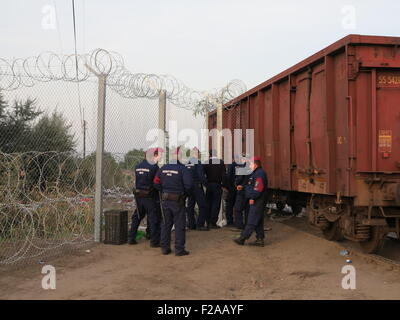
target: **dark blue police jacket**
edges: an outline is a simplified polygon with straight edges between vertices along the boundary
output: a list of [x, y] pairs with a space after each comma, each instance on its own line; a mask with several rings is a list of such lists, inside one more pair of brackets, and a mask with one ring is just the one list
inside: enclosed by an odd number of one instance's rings
[[240, 166], [239, 164], [234, 161], [232, 163], [228, 165], [227, 170], [227, 183], [230, 188], [231, 188], [235, 187], [236, 175], [236, 167]]
[[235, 167], [235, 180], [234, 182], [235, 186], [239, 186], [240, 185], [244, 186], [247, 185], [248, 181], [249, 178], [252, 173], [253, 172], [249, 169], [245, 170], [247, 174], [239, 174], [236, 172], [239, 168], [241, 169], [246, 168], [246, 163], [242, 163], [244, 164], [237, 164], [236, 169]]
[[167, 193], [179, 194], [184, 195], [182, 194], [190, 195], [193, 187], [193, 183], [192, 176], [188, 169], [182, 163], [178, 162], [179, 163], [173, 163], [167, 164], [161, 167], [158, 171], [154, 179], [154, 187], [160, 191]]
[[198, 158], [190, 158], [187, 164], [185, 165], [187, 169], [188, 169], [192, 176], [193, 180], [194, 183], [197, 184], [202, 183], [200, 184], [206, 185], [207, 184], [207, 180], [205, 174], [203, 166]]
[[136, 189], [143, 190], [149, 190], [153, 189], [154, 186], [153, 181], [156, 174], [159, 168], [157, 164], [153, 164], [149, 163], [145, 158], [144, 160], [135, 166], [136, 188]]
[[265, 196], [267, 190], [268, 184], [267, 176], [265, 172], [262, 168], [258, 168], [253, 171], [253, 172], [249, 177], [247, 185], [245, 186], [245, 190], [246, 198], [248, 199], [255, 200], [263, 196]]

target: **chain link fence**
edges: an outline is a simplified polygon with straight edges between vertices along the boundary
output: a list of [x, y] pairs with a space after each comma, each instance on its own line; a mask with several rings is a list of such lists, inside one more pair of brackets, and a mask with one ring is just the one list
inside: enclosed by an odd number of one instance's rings
[[[0, 90], [0, 251], [0, 265], [20, 265], [41, 261], [48, 256], [62, 254], [91, 243], [93, 236], [93, 211], [94, 171], [93, 160], [90, 156], [84, 157], [82, 150], [82, 111], [84, 106], [89, 114], [94, 107], [96, 99], [96, 84], [92, 82], [82, 83], [79, 94], [76, 82], [37, 81], [31, 84]], [[11, 75], [0, 75], [3, 84], [7, 81], [12, 82]], [[24, 81], [33, 80], [25, 76]]]
[[[39, 262], [51, 256], [65, 254], [93, 243], [96, 158], [97, 85], [95, 81], [88, 81], [79, 83], [79, 97], [77, 83], [65, 82], [53, 82], [39, 83], [31, 87], [22, 87], [15, 90], [0, 92], [3, 106], [1, 122], [0, 151], [0, 264], [13, 266]], [[113, 90], [107, 90], [106, 99], [106, 122], [105, 147], [103, 167], [103, 210], [113, 209], [134, 210], [132, 191], [135, 165], [144, 158], [144, 152], [148, 146], [145, 133], [158, 125], [158, 100], [146, 98], [131, 99], [123, 97]], [[85, 119], [81, 118], [79, 104], [85, 115]]]
[[0, 59], [0, 266], [13, 266], [39, 262], [51, 256], [67, 253], [94, 242], [95, 213], [96, 164], [99, 94], [98, 80], [94, 74], [106, 76], [104, 153], [103, 158], [103, 209], [122, 209], [132, 213], [134, 209], [132, 190], [134, 183], [134, 166], [144, 158], [145, 151], [152, 142], [145, 139], [149, 130], [158, 127], [159, 102], [158, 97], [160, 91], [165, 89], [168, 103], [167, 118], [177, 119], [181, 128], [194, 127], [202, 128], [204, 124], [203, 116], [218, 104], [225, 102], [244, 90], [240, 81], [233, 81], [222, 89], [209, 92], [197, 92], [187, 87], [181, 82], [170, 76], [160, 76], [152, 74], [131, 74], [124, 66], [122, 57], [117, 54], [100, 49], [87, 55], [73, 56], [63, 56], [47, 53], [32, 58], [11, 60]]

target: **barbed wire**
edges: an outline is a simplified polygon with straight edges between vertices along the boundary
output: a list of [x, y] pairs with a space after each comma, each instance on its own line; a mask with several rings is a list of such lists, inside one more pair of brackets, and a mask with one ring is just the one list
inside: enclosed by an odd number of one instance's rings
[[123, 97], [130, 98], [145, 98], [154, 99], [158, 98], [160, 90], [165, 90], [169, 101], [177, 106], [204, 114], [216, 108], [217, 104], [225, 104], [246, 91], [246, 85], [240, 80], [232, 80], [224, 87], [207, 91], [197, 91], [190, 88], [181, 81], [170, 75], [163, 75], [140, 73], [133, 73], [126, 68], [122, 56], [118, 53], [101, 49], [96, 49], [87, 54], [73, 55], [63, 55], [50, 52], [45, 52], [33, 57], [12, 60], [0, 59], [0, 90], [15, 90], [21, 87], [29, 87], [34, 86], [36, 82], [62, 81], [79, 82], [87, 81], [95, 75], [88, 69], [90, 68], [98, 74], [107, 76], [107, 85]]
[[[40, 152], [28, 152], [11, 154], [0, 153], [0, 264], [12, 264], [22, 260], [34, 258], [68, 245], [78, 245], [93, 241], [94, 197], [95, 185], [95, 155], [84, 158], [74, 153]], [[131, 189], [134, 184], [134, 175], [132, 170], [134, 163], [140, 161], [140, 157], [129, 157], [118, 154], [113, 154], [106, 157], [104, 201], [105, 208], [129, 210], [134, 211], [134, 203]], [[129, 161], [129, 166], [122, 166], [123, 161]]]
[[[71, 245], [75, 246], [93, 241], [95, 178], [95, 154], [83, 157], [73, 152], [42, 152], [30, 151], [18, 153], [0, 153], [0, 265], [6, 265], [53, 253], [60, 252], [60, 248]], [[173, 76], [141, 73], [133, 73], [125, 67], [123, 58], [120, 54], [102, 49], [97, 49], [87, 54], [77, 55], [61, 55], [49, 52], [24, 59], [0, 59], [0, 91], [16, 91], [20, 89], [33, 87], [39, 83], [47, 83], [62, 81], [75, 83], [96, 82], [95, 74], [106, 76], [108, 87], [122, 97], [132, 99], [158, 99], [161, 90], [166, 90], [167, 100], [176, 106], [190, 110], [197, 114], [204, 114], [215, 109], [218, 104], [225, 104], [247, 90], [241, 80], [232, 80], [226, 86], [206, 91], [195, 91]], [[126, 154], [104, 154], [104, 208], [134, 210], [134, 203], [131, 189], [134, 184], [134, 174], [133, 169], [140, 158]], [[12, 139], [6, 135], [2, 139]]]

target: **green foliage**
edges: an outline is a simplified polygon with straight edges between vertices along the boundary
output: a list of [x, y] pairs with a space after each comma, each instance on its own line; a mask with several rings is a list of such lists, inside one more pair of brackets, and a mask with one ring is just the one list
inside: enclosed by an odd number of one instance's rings
[[136, 165], [142, 161], [145, 157], [145, 151], [142, 149], [133, 149], [126, 153], [124, 157], [124, 161], [120, 164], [122, 168], [127, 170], [131, 170], [133, 171]]
[[[104, 188], [108, 189], [116, 186], [123, 187], [127, 187], [125, 183], [125, 178], [122, 167], [116, 160], [111, 153], [104, 153], [103, 165], [104, 169], [103, 184]], [[83, 187], [93, 188], [95, 184], [96, 153], [92, 153], [84, 159], [81, 160], [80, 169], [78, 174], [76, 186]]]
[[3, 96], [0, 91], [0, 124], [5, 117], [5, 114], [7, 106], [7, 102], [5, 101]]
[[[42, 112], [38, 110], [35, 100], [28, 98], [25, 102], [19, 101], [15, 101], [11, 106], [6, 102], [0, 93], [0, 151], [7, 154], [14, 153], [18, 153], [22, 154], [9, 170], [13, 181], [18, 181], [18, 175], [23, 174], [27, 177], [23, 187], [29, 190], [34, 187], [38, 187], [40, 191], [47, 190], [58, 187], [62, 184], [67, 185], [73, 183], [73, 174], [67, 170], [74, 168], [74, 159], [71, 158], [71, 153], [74, 152], [75, 146], [74, 136], [70, 131], [71, 127], [60, 113], [55, 112], [50, 115], [42, 115]], [[0, 173], [3, 177], [6, 167], [0, 164]], [[0, 179], [0, 184], [4, 185], [7, 181]], [[31, 152], [38, 152], [37, 155]]]
[[35, 159], [35, 162], [28, 167], [29, 172], [28, 176], [34, 185], [39, 178], [39, 174], [37, 167], [42, 168], [41, 175], [40, 190], [51, 190], [59, 185], [70, 185], [74, 182], [71, 170], [74, 168], [74, 163], [75, 159], [71, 158], [71, 154], [74, 150], [75, 146], [74, 136], [70, 132], [71, 125], [67, 125], [66, 121], [60, 113], [55, 112], [51, 115], [44, 115], [32, 129], [32, 142], [31, 147], [34, 151], [41, 152]]
[[77, 161], [77, 166], [78, 170], [76, 172], [74, 177], [75, 181], [75, 185], [82, 193], [86, 194], [90, 193], [90, 190], [93, 190], [95, 185], [95, 171], [96, 157], [96, 153], [93, 153], [88, 156]]
[[122, 188], [123, 183], [123, 179], [122, 172], [121, 168], [111, 153], [106, 152], [104, 155], [104, 187], [107, 188], [111, 188], [114, 186], [121, 186]]
[[70, 133], [71, 126], [67, 124], [67, 123], [63, 115], [55, 111], [52, 115], [44, 115], [32, 129], [33, 144], [32, 147], [34, 151], [44, 152], [46, 151], [69, 152], [74, 151], [75, 147], [74, 135]]
[[0, 96], [0, 151], [6, 153], [10, 153], [30, 151], [33, 140], [32, 133], [33, 121], [39, 117], [42, 113], [41, 111], [37, 111], [35, 100], [30, 99], [28, 98], [25, 102], [17, 101], [10, 107], [4, 100], [2, 96]]
[[60, 113], [56, 112], [50, 115], [44, 115], [40, 117], [43, 112], [38, 110], [35, 99], [28, 98], [25, 102], [19, 101], [15, 101], [11, 106], [6, 102], [0, 93], [0, 151], [6, 153], [10, 153], [36, 151], [43, 152], [49, 151], [64, 152], [70, 152], [74, 151], [75, 145], [74, 137], [70, 131], [71, 127]]
[[[75, 138], [67, 121], [61, 113], [43, 114], [37, 106], [36, 100], [29, 98], [25, 101], [16, 101], [11, 105], [4, 99], [0, 91], [0, 152], [5, 154], [0, 160], [0, 192], [12, 186], [19, 190], [23, 188], [19, 197], [32, 192], [41, 192], [57, 194], [57, 189], [63, 188], [63, 192], [77, 192], [89, 193], [94, 189], [95, 181], [95, 174], [96, 154], [93, 153], [83, 159], [75, 154], [76, 143]], [[115, 186], [131, 189], [134, 172], [134, 168], [145, 156], [145, 151], [141, 149], [133, 149], [126, 154], [122, 162], [118, 163], [111, 153], [104, 153], [104, 188], [111, 188]], [[17, 161], [8, 162], [7, 154], [17, 153]]]

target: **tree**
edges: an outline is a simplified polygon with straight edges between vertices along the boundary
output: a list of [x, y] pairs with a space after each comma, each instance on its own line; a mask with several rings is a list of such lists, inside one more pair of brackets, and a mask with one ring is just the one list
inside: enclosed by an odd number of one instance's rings
[[74, 135], [70, 132], [71, 128], [71, 125], [67, 124], [67, 122], [63, 115], [57, 112], [54, 112], [50, 115], [44, 115], [33, 128], [32, 133], [33, 138], [33, 142], [32, 149], [35, 151], [45, 152], [46, 151], [67, 152], [71, 152], [75, 150], [76, 143], [74, 139]]
[[135, 166], [143, 160], [145, 156], [145, 151], [142, 149], [132, 149], [126, 153], [124, 157], [124, 161], [120, 164], [123, 169], [128, 170], [134, 170]]
[[[32, 165], [29, 176], [33, 179], [35, 184], [39, 178], [41, 191], [48, 190], [54, 187], [59, 187], [65, 185], [70, 185], [73, 181], [73, 171], [75, 167], [74, 163], [75, 159], [71, 155], [75, 148], [74, 135], [70, 132], [71, 126], [66, 121], [62, 114], [54, 112], [50, 115], [44, 115], [32, 129], [32, 139], [30, 149], [34, 151], [41, 152], [35, 157], [35, 161]], [[41, 172], [38, 173], [37, 166], [41, 168]]]
[[[32, 127], [33, 121], [42, 114], [36, 107], [35, 100], [28, 98], [25, 102], [17, 101], [11, 106], [5, 101], [4, 97], [0, 93], [0, 152], [8, 154], [13, 153], [22, 153], [31, 150], [32, 141]], [[24, 156], [17, 159], [19, 160], [13, 162], [12, 166], [8, 165], [8, 169], [0, 163], [0, 185], [8, 185], [7, 178], [4, 173], [7, 171], [13, 183], [18, 183], [19, 180], [25, 172], [25, 164], [27, 162]], [[1, 161], [7, 161], [7, 156], [0, 160]]]
[[[103, 158], [103, 184], [104, 188], [109, 189], [116, 187], [125, 187], [125, 178], [121, 167], [115, 159], [111, 153], [105, 152]], [[78, 174], [76, 178], [76, 185], [84, 190], [94, 188], [95, 180], [96, 158], [96, 154], [97, 153], [93, 152], [85, 158], [80, 161]]]
[[43, 113], [37, 109], [35, 100], [28, 98], [25, 102], [19, 101], [15, 101], [11, 107], [9, 106], [2, 96], [0, 96], [0, 152], [9, 153], [32, 151], [32, 122]]
[[8, 107], [7, 103], [4, 98], [1, 92], [0, 93], [0, 122], [1, 124], [4, 119], [5, 119], [5, 114], [7, 106]]
[[117, 162], [111, 153], [105, 152], [104, 155], [104, 160], [103, 164], [104, 168], [104, 187], [106, 188], [121, 187], [123, 186], [123, 177], [120, 165]]
[[[39, 186], [42, 191], [61, 186], [71, 184], [73, 175], [71, 171], [73, 170], [75, 158], [71, 154], [75, 148], [74, 136], [70, 131], [71, 127], [60, 113], [55, 112], [50, 115], [45, 115], [41, 117], [42, 113], [36, 106], [36, 100], [28, 98], [26, 101], [15, 101], [11, 106], [5, 101], [3, 96], [0, 94], [0, 151], [7, 154], [14, 153], [20, 153], [19, 159], [20, 163], [14, 162], [12, 175], [19, 178], [26, 177], [25, 185], [28, 189]], [[36, 151], [41, 153], [30, 153]]]

